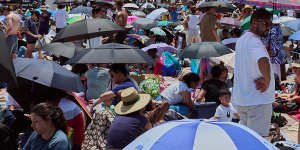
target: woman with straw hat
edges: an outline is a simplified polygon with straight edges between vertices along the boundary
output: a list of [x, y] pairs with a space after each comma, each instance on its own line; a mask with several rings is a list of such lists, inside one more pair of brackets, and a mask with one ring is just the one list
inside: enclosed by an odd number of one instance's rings
[[115, 109], [115, 113], [118, 114], [113, 121], [109, 131], [108, 134], [107, 146], [108, 150], [120, 150], [130, 143], [132, 141], [146, 130], [150, 129], [152, 126], [148, 119], [144, 116], [144, 113], [146, 105], [150, 102], [151, 98], [152, 97], [148, 94], [138, 94], [138, 92], [132, 87], [122, 90], [121, 95], [121, 101], [116, 105]]

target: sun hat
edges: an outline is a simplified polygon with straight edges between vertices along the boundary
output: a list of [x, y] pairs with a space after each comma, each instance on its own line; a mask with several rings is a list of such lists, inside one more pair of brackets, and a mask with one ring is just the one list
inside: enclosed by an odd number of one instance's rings
[[300, 68], [300, 63], [298, 63], [294, 62], [293, 64], [292, 62], [292, 67]]
[[138, 92], [135, 88], [131, 87], [123, 90], [122, 89], [121, 96], [121, 101], [117, 104], [115, 108], [115, 112], [120, 115], [124, 115], [132, 113], [138, 111], [142, 109], [150, 102], [151, 98], [152, 97], [148, 94], [138, 94]]
[[40, 7], [40, 9], [41, 11], [46, 10], [47, 10], [47, 6], [43, 5]]
[[243, 11], [247, 9], [249, 9], [253, 10], [253, 8], [249, 5], [245, 5], [243, 9], [241, 10]]
[[273, 18], [272, 23], [275, 24], [280, 24], [280, 21], [278, 16], [277, 15], [273, 15]]

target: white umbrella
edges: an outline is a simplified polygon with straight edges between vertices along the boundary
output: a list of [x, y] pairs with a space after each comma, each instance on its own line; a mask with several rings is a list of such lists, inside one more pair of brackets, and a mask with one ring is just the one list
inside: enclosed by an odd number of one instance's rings
[[151, 3], [146, 2], [146, 3], [141, 6], [141, 8], [145, 9], [150, 8], [155, 8], [155, 6]]
[[161, 8], [157, 9], [153, 11], [149, 14], [148, 14], [146, 18], [154, 20], [159, 19], [159, 18], [163, 13], [167, 13], [168, 11], [168, 10], [164, 8]]
[[139, 8], [136, 4], [132, 3], [127, 3], [122, 7], [125, 8], [133, 8], [138, 9]]

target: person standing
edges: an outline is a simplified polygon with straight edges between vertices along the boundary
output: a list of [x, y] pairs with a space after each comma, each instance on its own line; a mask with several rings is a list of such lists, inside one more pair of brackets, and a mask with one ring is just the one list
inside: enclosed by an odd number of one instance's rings
[[53, 17], [56, 24], [56, 33], [57, 33], [62, 29], [67, 26], [67, 22], [66, 21], [69, 17], [68, 13], [65, 9], [65, 5], [58, 5], [58, 10], [55, 11]]
[[215, 7], [211, 7], [206, 9], [208, 9], [208, 10], [201, 20], [200, 24], [201, 38], [202, 41], [213, 42], [218, 41], [216, 42], [220, 42], [219, 36], [217, 34], [216, 26], [217, 24], [216, 9]]
[[252, 129], [262, 136], [268, 136], [269, 132], [269, 125], [271, 121], [272, 109], [272, 104], [275, 99], [275, 82], [273, 72], [270, 63], [270, 58], [265, 46], [261, 40], [261, 38], [267, 36], [271, 26], [271, 21], [272, 15], [268, 11], [263, 8], [260, 8], [255, 11], [252, 16], [250, 23], [250, 27], [249, 31], [244, 34], [241, 38], [239, 38], [236, 44], [235, 66], [234, 75], [235, 73], [234, 81], [232, 102], [235, 107], [240, 115], [240, 123]]
[[40, 14], [38, 11], [31, 11], [31, 16], [26, 21], [25, 19], [24, 30], [26, 34], [27, 48], [25, 55], [25, 57], [30, 58], [32, 58], [32, 53], [35, 47], [35, 44], [37, 40], [41, 38], [41, 35], [38, 34], [38, 28], [35, 22], [38, 22]]
[[3, 10], [3, 14], [6, 18], [6, 25], [4, 28], [6, 33], [5, 34], [7, 40], [7, 44], [9, 49], [11, 53], [12, 58], [16, 58], [18, 51], [18, 38], [17, 34], [20, 28], [20, 19], [19, 15], [16, 14], [11, 11], [9, 7], [4, 7]]
[[40, 7], [40, 9], [42, 12], [42, 13], [39, 17], [39, 23], [40, 21], [39, 30], [39, 34], [43, 35], [43, 36], [48, 34], [50, 26], [49, 22], [51, 15], [51, 14], [52, 13], [48, 12], [47, 7], [43, 5], [43, 6]]
[[187, 45], [190, 45], [192, 43], [197, 43], [201, 41], [200, 39], [199, 30], [198, 24], [200, 23], [200, 16], [196, 15], [195, 16], [196, 11], [195, 8], [191, 8], [191, 13], [193, 14], [189, 15], [188, 15], [183, 24], [186, 24], [187, 22], [187, 29], [188, 31], [186, 37], [187, 35]]

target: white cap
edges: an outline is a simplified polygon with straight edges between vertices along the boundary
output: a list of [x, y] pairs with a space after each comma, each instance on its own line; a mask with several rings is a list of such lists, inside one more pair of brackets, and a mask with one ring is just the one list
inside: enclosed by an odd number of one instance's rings
[[273, 15], [273, 18], [272, 23], [275, 24], [280, 24], [280, 21], [278, 16], [277, 15]]

